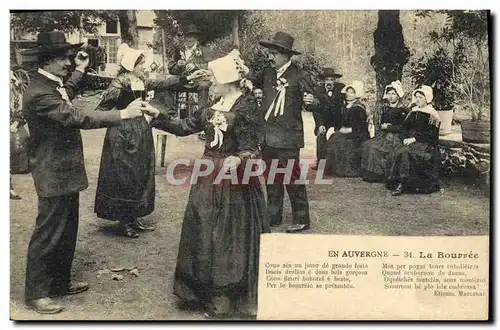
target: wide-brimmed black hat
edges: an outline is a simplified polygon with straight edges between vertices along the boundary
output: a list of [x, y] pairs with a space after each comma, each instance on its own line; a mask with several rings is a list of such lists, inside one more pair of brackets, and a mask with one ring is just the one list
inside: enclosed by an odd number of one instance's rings
[[288, 33], [282, 32], [277, 32], [272, 40], [265, 41], [261, 41], [260, 44], [261, 45], [267, 48], [270, 48], [279, 50], [288, 53], [297, 55], [301, 53], [293, 48], [294, 38], [290, 35]]
[[187, 25], [183, 32], [184, 35], [186, 36], [191, 35], [200, 36], [202, 32], [193, 24], [189, 24], [191, 25]]
[[323, 79], [327, 78], [328, 77], [339, 78], [343, 76], [343, 75], [335, 71], [335, 69], [330, 67], [325, 67], [327, 68], [323, 68], [323, 72], [318, 75], [318, 78]]
[[68, 50], [79, 48], [83, 45], [83, 43], [71, 44], [67, 42], [65, 35], [62, 31], [52, 31], [50, 32], [40, 32], [37, 37], [37, 45], [35, 48], [27, 50], [22, 52], [22, 55], [35, 55], [55, 53], [62, 52]]

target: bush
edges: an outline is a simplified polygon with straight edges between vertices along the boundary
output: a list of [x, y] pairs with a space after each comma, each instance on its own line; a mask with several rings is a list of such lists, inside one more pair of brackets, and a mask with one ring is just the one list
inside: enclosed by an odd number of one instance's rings
[[430, 56], [428, 58], [422, 57], [410, 64], [411, 68], [411, 76], [416, 86], [427, 85], [433, 87], [434, 98], [433, 102], [436, 107], [436, 110], [449, 110], [454, 108], [455, 104], [455, 95], [452, 87], [453, 75], [453, 60], [446, 49], [440, 47]]

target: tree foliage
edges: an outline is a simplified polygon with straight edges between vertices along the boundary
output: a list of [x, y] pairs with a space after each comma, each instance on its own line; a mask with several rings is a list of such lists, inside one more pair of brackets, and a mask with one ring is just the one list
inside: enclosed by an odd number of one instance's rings
[[487, 41], [488, 37], [488, 19], [489, 13], [485, 10], [440, 10], [436, 11], [426, 10], [418, 10], [416, 14], [419, 17], [427, 17], [435, 13], [447, 14], [447, 26], [442, 29], [440, 33], [433, 32], [435, 38], [437, 36], [447, 41], [463, 38], [474, 40], [479, 43], [483, 43]]
[[487, 51], [489, 11], [450, 10], [430, 11], [417, 11], [417, 17], [428, 17], [436, 12], [446, 15], [446, 24], [443, 28], [434, 30], [429, 33], [430, 41], [439, 47], [431, 54], [421, 58], [412, 67], [412, 75], [416, 82], [424, 82], [435, 87], [436, 105], [442, 109], [449, 109], [452, 105], [461, 104], [468, 110], [473, 120], [481, 120], [489, 104], [490, 92], [490, 82], [488, 58], [482, 54]]
[[47, 32], [58, 30], [67, 33], [78, 31], [82, 31], [86, 33], [97, 33], [99, 27], [105, 22], [110, 20], [119, 21], [120, 25], [122, 41], [127, 43], [133, 47], [137, 46], [138, 39], [135, 12], [134, 10], [79, 10], [67, 11], [62, 10], [58, 11], [19, 11], [11, 13], [11, 29], [29, 33]]
[[59, 30], [67, 33], [81, 29], [87, 33], [93, 33], [97, 32], [97, 28], [105, 21], [109, 19], [118, 19], [118, 11], [108, 10], [96, 10], [66, 11], [62, 10], [60, 11], [37, 11], [11, 12], [11, 27], [21, 31], [30, 33], [45, 32], [49, 32], [55, 30]]
[[228, 35], [231, 33], [233, 21], [237, 16], [240, 20], [240, 24], [244, 24], [245, 12], [247, 11], [239, 10], [159, 10], [155, 12], [157, 16], [155, 23], [159, 26], [164, 28], [174, 36], [182, 33], [182, 29], [189, 24], [195, 24], [199, 30], [203, 31], [203, 38], [202, 42], [206, 43]]

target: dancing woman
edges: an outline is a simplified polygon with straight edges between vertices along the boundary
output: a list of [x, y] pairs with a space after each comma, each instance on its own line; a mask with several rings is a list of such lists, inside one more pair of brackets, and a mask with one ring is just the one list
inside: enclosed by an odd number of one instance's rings
[[[105, 219], [119, 221], [123, 234], [127, 237], [136, 239], [139, 235], [137, 231], [150, 231], [155, 229], [137, 220], [153, 212], [155, 199], [155, 156], [152, 127], [145, 116], [121, 122], [121, 126], [108, 128], [103, 145], [94, 209], [98, 217]], [[198, 71], [187, 77], [177, 76], [170, 76], [165, 80], [146, 80], [144, 76], [144, 69], [145, 58], [141, 51], [129, 48], [125, 43], [119, 49], [118, 59], [121, 67], [118, 75], [104, 93], [96, 110], [105, 111], [125, 108], [133, 101], [138, 98], [146, 99], [149, 92], [163, 90], [186, 83], [191, 80], [201, 77], [202, 73]]]
[[198, 110], [193, 117], [182, 119], [170, 119], [160, 115], [151, 122], [157, 127], [179, 136], [184, 136], [205, 131], [207, 138], [203, 158], [214, 163], [215, 169], [212, 174], [201, 178], [192, 186], [184, 217], [175, 275], [174, 292], [183, 302], [202, 302], [212, 317], [225, 317], [238, 312], [252, 315], [256, 315], [258, 263], [260, 234], [270, 231], [267, 216], [266, 205], [262, 188], [257, 179], [253, 182], [233, 184], [230, 179], [224, 179], [219, 183], [214, 183], [221, 169], [226, 168], [236, 171], [240, 179], [247, 160], [258, 157], [258, 146], [256, 104], [250, 95], [242, 94], [241, 85], [245, 67], [236, 50], [227, 56], [209, 63], [209, 67], [213, 73], [216, 92], [221, 98], [212, 107]]

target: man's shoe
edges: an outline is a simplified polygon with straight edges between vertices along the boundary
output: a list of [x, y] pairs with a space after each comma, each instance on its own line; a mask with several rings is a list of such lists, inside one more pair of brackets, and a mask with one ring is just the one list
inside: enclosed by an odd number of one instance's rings
[[17, 194], [14, 190], [10, 190], [10, 199], [16, 200], [20, 200], [22, 199], [20, 195]]
[[152, 226], [149, 226], [136, 219], [134, 222], [130, 223], [130, 226], [135, 229], [136, 229], [143, 231], [153, 231], [156, 229]]
[[49, 297], [55, 297], [67, 295], [72, 295], [87, 291], [89, 287], [88, 283], [84, 282], [82, 282], [72, 281], [66, 289], [62, 289], [56, 290], [50, 293]]
[[293, 224], [287, 228], [286, 232], [291, 233], [299, 232], [310, 229], [310, 225], [308, 224]]
[[63, 307], [49, 297], [44, 298], [26, 301], [26, 304], [27, 308], [31, 309], [38, 313], [43, 314], [53, 314], [60, 313], [63, 309]]

